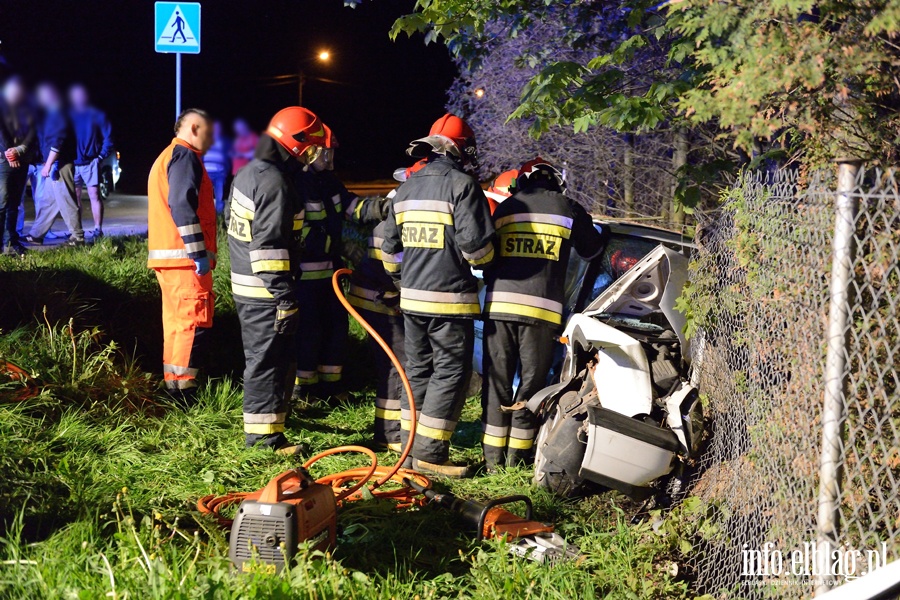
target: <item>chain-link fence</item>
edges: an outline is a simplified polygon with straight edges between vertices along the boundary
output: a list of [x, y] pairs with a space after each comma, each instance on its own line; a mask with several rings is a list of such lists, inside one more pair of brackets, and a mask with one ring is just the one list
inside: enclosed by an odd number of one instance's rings
[[747, 174], [727, 194], [721, 211], [701, 222], [689, 293], [698, 342], [700, 386], [705, 396], [710, 439], [692, 492], [709, 502], [708, 522], [696, 547], [695, 569], [699, 589], [718, 598], [804, 598], [830, 579], [840, 584], [900, 555], [900, 400], [897, 381], [900, 370], [900, 269], [900, 195], [892, 172], [860, 171], [846, 164], [841, 181], [849, 193], [837, 195], [839, 179], [828, 175], [804, 176], [792, 171]]

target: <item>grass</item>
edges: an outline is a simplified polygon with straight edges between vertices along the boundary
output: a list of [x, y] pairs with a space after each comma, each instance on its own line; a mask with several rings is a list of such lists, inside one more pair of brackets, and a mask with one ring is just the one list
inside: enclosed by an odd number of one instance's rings
[[[15, 383], [0, 384], [0, 598], [194, 598], [217, 599], [290, 598], [691, 598], [686, 558], [696, 515], [683, 509], [630, 526], [627, 502], [611, 495], [567, 502], [530, 487], [530, 473], [519, 468], [466, 481], [437, 484], [461, 496], [483, 499], [521, 492], [533, 496], [538, 518], [557, 523], [560, 532], [585, 552], [580, 560], [547, 566], [513, 557], [498, 543], [477, 544], [454, 515], [431, 507], [400, 512], [379, 500], [348, 504], [338, 516], [342, 531], [336, 552], [325, 557], [305, 550], [294, 568], [280, 575], [235, 575], [227, 560], [227, 534], [194, 510], [198, 496], [258, 488], [277, 473], [296, 464], [264, 450], [244, 448], [241, 427], [240, 353], [234, 313], [227, 289], [227, 258], [216, 273], [218, 364], [197, 405], [186, 411], [170, 405], [159, 392], [159, 298], [152, 276], [144, 267], [142, 241], [105, 239], [94, 247], [30, 255], [24, 260], [0, 259], [0, 288], [17, 291], [0, 301], [4, 333], [0, 338], [0, 358], [18, 363], [41, 380], [41, 394], [24, 402], [13, 401], [19, 389]], [[351, 379], [353, 398], [341, 404], [317, 404], [288, 418], [289, 437], [306, 441], [316, 451], [347, 443], [368, 444], [374, 411], [370, 371], [357, 369]], [[470, 398], [454, 440], [454, 459], [480, 459], [478, 398]], [[362, 464], [364, 459], [344, 455], [328, 458], [314, 467], [313, 476]], [[353, 326], [350, 365], [366, 365], [361, 328]]]

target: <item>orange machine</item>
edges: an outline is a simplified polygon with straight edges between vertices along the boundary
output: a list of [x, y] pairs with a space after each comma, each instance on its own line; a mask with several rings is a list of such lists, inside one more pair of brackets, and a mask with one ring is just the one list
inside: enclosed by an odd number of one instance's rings
[[232, 527], [230, 539], [230, 557], [235, 566], [244, 571], [264, 565], [267, 570], [278, 572], [289, 564], [300, 542], [307, 541], [312, 549], [326, 551], [334, 548], [336, 541], [336, 500], [331, 486], [316, 483], [303, 467], [285, 471], [274, 478], [262, 489], [257, 499], [245, 499], [240, 505]]

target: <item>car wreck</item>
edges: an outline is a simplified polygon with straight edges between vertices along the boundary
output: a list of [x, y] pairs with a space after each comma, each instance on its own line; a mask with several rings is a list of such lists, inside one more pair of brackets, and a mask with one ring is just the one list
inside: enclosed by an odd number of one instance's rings
[[691, 377], [691, 341], [684, 336], [685, 317], [674, 307], [687, 281], [688, 260], [684, 254], [661, 243], [603, 290], [585, 309], [570, 316], [561, 338], [566, 350], [557, 383], [546, 388], [527, 401], [527, 408], [536, 414], [540, 425], [536, 443], [534, 483], [562, 496], [578, 496], [613, 489], [640, 501], [678, 493], [684, 482], [686, 464], [697, 456], [703, 433], [703, 414], [699, 393]]

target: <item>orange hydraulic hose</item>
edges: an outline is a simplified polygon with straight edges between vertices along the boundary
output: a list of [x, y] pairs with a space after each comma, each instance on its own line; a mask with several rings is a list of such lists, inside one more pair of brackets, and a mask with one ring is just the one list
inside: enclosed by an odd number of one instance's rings
[[[410, 413], [410, 431], [406, 446], [395, 464], [391, 467], [378, 466], [377, 456], [370, 448], [354, 445], [340, 446], [323, 451], [308, 459], [302, 466], [307, 469], [323, 458], [341, 453], [355, 452], [367, 455], [371, 460], [371, 466], [347, 470], [317, 478], [317, 483], [332, 486], [337, 502], [359, 500], [362, 496], [358, 491], [375, 476], [379, 477], [370, 487], [370, 491], [379, 497], [397, 500], [400, 507], [414, 505], [414, 498], [420, 494], [402, 482], [408, 478], [429, 489], [432, 483], [426, 476], [401, 467], [412, 450], [417, 424], [417, 413], [411, 388], [403, 366], [387, 343], [347, 300], [340, 285], [340, 278], [353, 272], [349, 269], [343, 268], [336, 271], [332, 278], [333, 288], [340, 302], [356, 321], [360, 323], [386, 353], [399, 374], [409, 401]], [[248, 498], [252, 500], [259, 497], [261, 490], [248, 493], [232, 493], [218, 497], [211, 495], [200, 498], [197, 503], [198, 510], [204, 514], [212, 514], [222, 526], [230, 527], [231, 519], [221, 516], [220, 509]], [[375, 493], [376, 489], [390, 481], [402, 484], [402, 488]], [[350, 484], [350, 488], [343, 487]]]
[[411, 451], [417, 426], [417, 412], [411, 388], [403, 366], [388, 344], [384, 340], [347, 300], [340, 285], [340, 277], [352, 274], [352, 270], [345, 268], [337, 270], [333, 275], [332, 280], [333, 288], [340, 302], [355, 320], [360, 323], [385, 352], [400, 376], [409, 402], [410, 422], [410, 430], [407, 443], [395, 465], [387, 474], [376, 481], [371, 489], [375, 489], [391, 479], [399, 470]]

